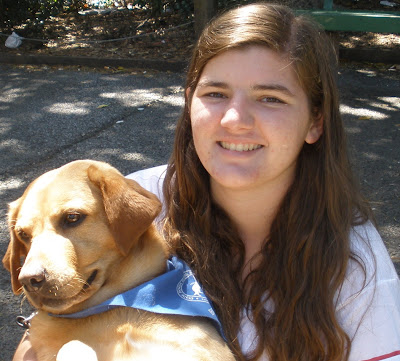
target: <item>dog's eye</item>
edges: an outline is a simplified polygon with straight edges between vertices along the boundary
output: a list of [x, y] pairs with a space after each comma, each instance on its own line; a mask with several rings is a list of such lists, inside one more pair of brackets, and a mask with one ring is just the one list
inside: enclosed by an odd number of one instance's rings
[[31, 238], [31, 236], [23, 230], [22, 229], [18, 229], [17, 231], [16, 229], [19, 238], [24, 242], [30, 242]]
[[71, 212], [65, 215], [64, 224], [67, 226], [75, 226], [82, 222], [85, 217], [85, 215], [78, 212]]

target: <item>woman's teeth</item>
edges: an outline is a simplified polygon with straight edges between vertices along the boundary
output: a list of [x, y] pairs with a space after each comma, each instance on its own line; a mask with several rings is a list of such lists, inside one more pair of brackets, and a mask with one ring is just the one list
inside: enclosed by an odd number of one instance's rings
[[220, 142], [220, 145], [225, 149], [242, 152], [243, 151], [250, 151], [258, 149], [262, 147], [260, 144], [236, 144], [224, 142]]

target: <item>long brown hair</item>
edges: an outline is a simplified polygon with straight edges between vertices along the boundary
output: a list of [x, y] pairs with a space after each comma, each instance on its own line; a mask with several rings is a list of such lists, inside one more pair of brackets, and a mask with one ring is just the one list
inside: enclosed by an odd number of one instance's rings
[[[242, 311], [246, 310], [255, 325], [258, 337], [255, 351], [246, 358], [253, 361], [266, 351], [272, 361], [301, 360], [346, 360], [350, 349], [350, 340], [335, 318], [335, 296], [343, 282], [348, 261], [357, 258], [350, 250], [349, 233], [353, 225], [365, 223], [371, 216], [368, 206], [361, 196], [353, 179], [346, 148], [345, 134], [340, 115], [336, 81], [336, 59], [333, 48], [324, 32], [312, 21], [302, 16], [297, 17], [285, 6], [260, 3], [233, 9], [218, 17], [207, 26], [198, 40], [187, 75], [185, 108], [177, 124], [175, 143], [164, 184], [164, 193], [166, 204], [165, 234], [175, 252], [189, 263], [214, 303], [232, 348], [239, 359], [247, 359], [242, 355], [237, 339]], [[261, 45], [273, 50], [289, 59], [301, 85], [308, 96], [312, 115], [323, 117], [323, 134], [315, 144], [304, 144], [298, 159], [295, 180], [285, 196], [260, 254], [261, 262], [242, 282], [242, 274], [244, 267], [244, 245], [229, 217], [211, 198], [209, 176], [200, 162], [194, 147], [190, 119], [190, 103], [203, 69], [210, 59], [230, 49], [244, 48], [251, 45]], [[269, 300], [275, 307], [269, 314], [263, 305]]]

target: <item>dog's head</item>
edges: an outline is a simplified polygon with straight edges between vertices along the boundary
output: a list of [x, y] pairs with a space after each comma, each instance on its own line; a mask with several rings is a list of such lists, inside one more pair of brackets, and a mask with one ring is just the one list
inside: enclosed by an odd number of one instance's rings
[[87, 300], [107, 283], [111, 275], [119, 269], [133, 249], [143, 248], [142, 237], [160, 211], [161, 205], [156, 196], [142, 188], [135, 182], [125, 178], [115, 169], [105, 163], [92, 161], [75, 161], [43, 175], [30, 184], [21, 198], [10, 204], [8, 220], [11, 238], [7, 251], [3, 259], [4, 266], [10, 271], [13, 291], [17, 294], [24, 292], [35, 307], [56, 313], [62, 313]]

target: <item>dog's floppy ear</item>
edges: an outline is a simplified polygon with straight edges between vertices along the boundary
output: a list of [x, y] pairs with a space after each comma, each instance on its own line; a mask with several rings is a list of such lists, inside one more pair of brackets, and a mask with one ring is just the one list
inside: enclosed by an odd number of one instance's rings
[[131, 248], [145, 231], [149, 228], [155, 218], [159, 213], [161, 209], [161, 203], [155, 195], [141, 187], [137, 182], [126, 178], [115, 171], [109, 171], [100, 169], [96, 166], [92, 165], [88, 168], [88, 176], [91, 182], [100, 189], [103, 199], [104, 208], [109, 222], [111, 231], [114, 237], [117, 247], [126, 256]]
[[14, 293], [18, 295], [22, 292], [22, 286], [18, 279], [19, 274], [22, 267], [21, 260], [24, 257], [26, 257], [28, 251], [24, 245], [17, 239], [14, 228], [18, 211], [22, 200], [21, 198], [16, 201], [11, 203], [9, 207], [8, 222], [9, 229], [10, 233], [10, 242], [7, 249], [2, 261], [5, 268], [10, 272], [11, 276], [12, 289]]

